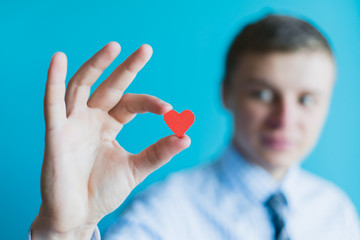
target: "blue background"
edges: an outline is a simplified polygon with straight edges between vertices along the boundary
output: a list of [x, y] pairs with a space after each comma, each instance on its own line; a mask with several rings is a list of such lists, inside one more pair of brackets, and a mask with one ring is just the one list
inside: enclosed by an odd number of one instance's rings
[[[147, 43], [153, 47], [153, 56], [130, 86], [127, 92], [152, 94], [171, 103], [176, 111], [191, 109], [197, 118], [188, 133], [192, 140], [192, 145], [166, 165], [147, 178], [130, 196], [154, 182], [162, 179], [171, 172], [205, 163], [216, 158], [230, 141], [231, 133], [231, 115], [223, 109], [220, 99], [220, 83], [222, 78], [225, 55], [230, 43], [241, 27], [269, 12], [289, 14], [308, 19], [326, 33], [334, 49], [338, 65], [338, 78], [328, 119], [318, 146], [304, 163], [305, 168], [336, 183], [347, 192], [359, 211], [360, 207], [360, 146], [360, 107], [360, 67], [360, 27], [359, 2], [351, 1], [291, 1], [203, 1], [196, 1], [28, 1], [24, 2], [2, 1], [0, 7], [0, 42], [1, 92], [0, 96], [1, 112], [1, 161], [0, 174], [1, 180], [0, 217], [1, 239], [24, 239], [29, 227], [37, 213], [41, 202], [40, 191], [40, 176], [44, 147], [43, 97], [47, 71], [51, 56], [57, 51], [66, 52], [68, 59], [67, 82], [82, 64], [109, 41], [118, 41], [122, 47], [121, 53], [94, 86], [93, 90], [128, 56], [142, 44]], [[130, 152], [136, 153], [161, 138], [172, 133], [167, 127], [161, 116], [146, 114], [138, 116], [124, 128], [117, 140]], [[129, 202], [128, 199], [120, 208], [103, 219], [99, 224], [102, 233]]]

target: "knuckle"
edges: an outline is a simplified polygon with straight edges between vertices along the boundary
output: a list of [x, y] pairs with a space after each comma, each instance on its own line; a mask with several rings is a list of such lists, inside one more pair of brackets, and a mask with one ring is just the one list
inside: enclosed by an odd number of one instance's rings
[[130, 93], [126, 93], [121, 97], [121, 101], [126, 102], [132, 101], [132, 100], [134, 96], [134, 94]]
[[154, 159], [153, 165], [154, 165], [161, 160], [162, 156], [160, 145], [157, 143], [158, 144], [154, 144], [153, 153], [153, 161]]

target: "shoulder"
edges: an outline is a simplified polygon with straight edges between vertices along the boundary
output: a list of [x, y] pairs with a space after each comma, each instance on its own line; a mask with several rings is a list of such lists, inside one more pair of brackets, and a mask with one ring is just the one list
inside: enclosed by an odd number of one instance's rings
[[176, 207], [174, 210], [174, 204], [181, 202], [183, 208], [190, 206], [191, 202], [196, 201], [198, 195], [202, 195], [215, 187], [216, 183], [216, 175], [213, 164], [212, 162], [207, 164], [201, 165], [171, 173], [163, 180], [152, 184], [142, 191], [136, 194], [130, 204], [130, 208], [139, 208], [142, 206], [147, 208], [147, 212], [150, 209], [154, 209], [159, 212], [165, 212], [168, 214], [174, 211], [174, 212], [178, 210]]
[[[107, 236], [122, 236], [128, 232], [143, 234], [147, 236], [152, 236], [150, 239], [158, 238], [173, 239], [172, 234], [176, 232], [185, 232], [189, 229], [188, 224], [190, 224], [189, 217], [193, 218], [197, 200], [202, 200], [197, 196], [201, 195], [201, 191], [214, 181], [212, 179], [213, 172], [212, 163], [207, 165], [199, 166], [183, 170], [169, 174], [165, 180], [154, 183], [135, 195], [130, 204], [108, 231]], [[134, 231], [127, 231], [131, 229]]]
[[302, 200], [303, 201], [309, 200], [314, 201], [319, 204], [319, 206], [327, 207], [331, 212], [336, 213], [346, 218], [358, 219], [357, 211], [355, 207], [348, 194], [342, 189], [334, 183], [310, 172], [302, 169], [300, 172], [299, 184], [300, 184], [304, 187], [300, 188], [303, 189]]
[[151, 185], [145, 190], [138, 194], [138, 197], [146, 197], [151, 195], [155, 198], [161, 197], [164, 200], [179, 199], [185, 200], [187, 198], [193, 198], [197, 196], [194, 196], [215, 187], [218, 181], [217, 174], [215, 166], [215, 162], [211, 162], [206, 164], [193, 167], [188, 169], [184, 169], [170, 174], [162, 181], [155, 183]]
[[[137, 212], [141, 213], [146, 211], [146, 215], [156, 215], [162, 219], [166, 219], [172, 216], [175, 216], [187, 213], [191, 214], [199, 204], [203, 204], [203, 200], [207, 198], [209, 204], [215, 199], [220, 187], [215, 166], [216, 162], [212, 162], [205, 164], [171, 173], [162, 181], [154, 183], [136, 195], [127, 209], [132, 212]], [[178, 208], [180, 204], [182, 208]]]
[[317, 224], [322, 223], [329, 230], [333, 233], [337, 233], [344, 237], [343, 239], [354, 239], [354, 236], [360, 236], [360, 232], [359, 217], [356, 209], [350, 198], [346, 192], [334, 183], [321, 177], [309, 172], [305, 170], [300, 170], [300, 175], [298, 179], [296, 193], [294, 193], [297, 199], [297, 204], [300, 214], [305, 214], [305, 216], [312, 215], [311, 221]]
[[352, 202], [346, 192], [334, 183], [328, 180], [301, 168], [300, 173], [300, 178], [301, 183], [306, 189], [307, 194], [305, 195], [316, 195], [321, 196], [325, 198], [330, 198], [335, 200], [339, 202], [347, 203], [347, 204]]

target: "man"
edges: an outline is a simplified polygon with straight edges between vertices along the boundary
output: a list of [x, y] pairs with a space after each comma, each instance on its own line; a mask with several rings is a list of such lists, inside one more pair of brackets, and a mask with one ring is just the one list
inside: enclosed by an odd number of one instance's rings
[[[286, 16], [270, 15], [245, 27], [235, 39], [227, 55], [226, 68], [222, 89], [224, 106], [234, 115], [234, 132], [231, 144], [217, 161], [203, 167], [173, 174], [167, 181], [153, 186], [135, 198], [131, 206], [107, 232], [105, 239], [360, 239], [359, 223], [355, 208], [345, 193], [332, 184], [301, 169], [299, 164], [316, 144], [327, 114], [335, 78], [335, 61], [328, 42], [313, 26], [302, 20]], [[189, 137], [168, 136], [136, 155], [126, 152], [114, 139], [124, 124], [130, 121], [137, 113], [151, 112], [164, 115], [172, 107], [154, 97], [146, 95], [122, 94], [138, 72], [150, 58], [151, 48], [147, 45], [142, 46], [114, 71], [96, 90], [89, 99], [90, 87], [119, 53], [119, 45], [111, 42], [83, 65], [70, 81], [63, 101], [65, 90], [66, 58], [62, 53], [55, 54], [50, 65], [45, 96], [46, 145], [41, 180], [42, 204], [39, 212], [32, 225], [32, 239], [100, 239], [96, 225], [104, 216], [117, 208], [125, 199], [133, 188], [151, 172], [167, 162], [176, 154], [190, 145]]]

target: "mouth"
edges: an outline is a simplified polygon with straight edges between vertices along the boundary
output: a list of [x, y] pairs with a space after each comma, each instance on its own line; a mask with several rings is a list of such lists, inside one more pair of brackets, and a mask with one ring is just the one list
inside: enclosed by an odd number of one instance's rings
[[291, 141], [285, 138], [274, 137], [264, 136], [261, 140], [262, 145], [273, 150], [280, 151], [288, 150], [292, 145]]

